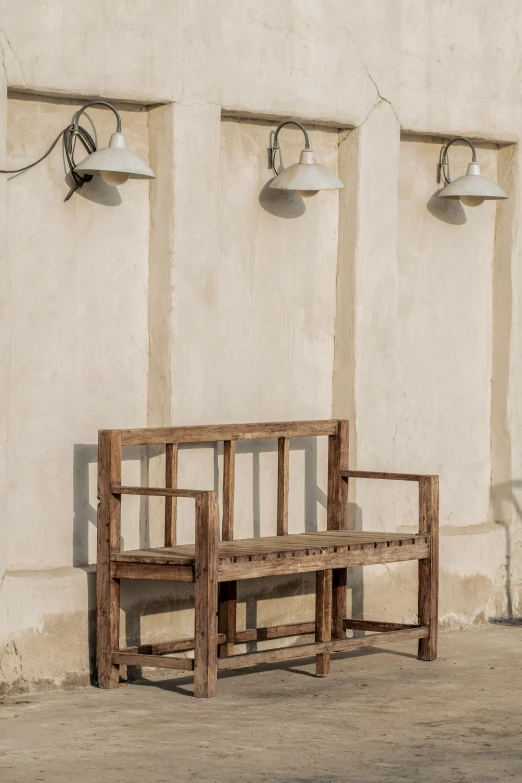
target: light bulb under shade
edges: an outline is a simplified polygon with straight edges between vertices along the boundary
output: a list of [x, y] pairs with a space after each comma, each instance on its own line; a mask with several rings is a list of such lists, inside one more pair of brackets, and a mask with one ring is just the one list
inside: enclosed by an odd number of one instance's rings
[[480, 206], [485, 200], [485, 196], [460, 196], [460, 200], [462, 204], [469, 207], [473, 207]]
[[[154, 173], [146, 163], [136, 154], [126, 147], [125, 137], [122, 133], [116, 132], [111, 137], [108, 147], [97, 150], [88, 156], [75, 167], [75, 171], [81, 175], [99, 175], [109, 184], [122, 184], [127, 178], [140, 179], [155, 179]], [[111, 182], [108, 178], [110, 174], [118, 176], [118, 182], [111, 177]], [[124, 181], [120, 179], [122, 175], [126, 177]]]
[[320, 190], [344, 189], [344, 184], [335, 174], [325, 167], [315, 162], [315, 157], [312, 150], [306, 149], [301, 152], [300, 162], [290, 166], [273, 179], [268, 187], [281, 190], [292, 190], [306, 198], [313, 196]]
[[108, 185], [116, 187], [122, 185], [126, 183], [130, 177], [130, 174], [123, 172], [104, 171], [100, 171], [100, 176], [103, 181]]
[[498, 184], [489, 178], [481, 174], [480, 165], [476, 162], [471, 162], [468, 166], [466, 175], [460, 177], [445, 186], [438, 194], [439, 198], [458, 199], [464, 204], [468, 206], [477, 206], [485, 200], [491, 200], [506, 199], [507, 195]]

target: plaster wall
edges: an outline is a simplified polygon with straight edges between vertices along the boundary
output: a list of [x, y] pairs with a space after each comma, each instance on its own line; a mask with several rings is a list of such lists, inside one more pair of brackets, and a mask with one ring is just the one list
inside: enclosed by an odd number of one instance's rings
[[[92, 641], [97, 429], [107, 427], [341, 416], [351, 420], [351, 464], [360, 468], [440, 472], [442, 481], [441, 622], [445, 627], [521, 613], [520, 430], [522, 385], [518, 368], [520, 280], [520, 47], [522, 9], [508, 0], [433, 3], [428, 0], [289, 2], [167, 3], [163, 0], [141, 0], [124, 10], [107, 2], [38, 4], [0, 2], [2, 52], [0, 154], [8, 168], [34, 161], [85, 100], [98, 96], [118, 102], [129, 143], [159, 175], [151, 187], [132, 180], [118, 193], [95, 182], [63, 205], [67, 187], [59, 151], [28, 174], [0, 182], [0, 207], [8, 225], [0, 240], [0, 465], [0, 675], [6, 689], [87, 681]], [[270, 129], [289, 115], [308, 123], [317, 156], [347, 183], [344, 192], [278, 203], [267, 189], [266, 146]], [[439, 143], [450, 135], [468, 135], [478, 142], [481, 165], [509, 192], [510, 202], [457, 213], [433, 199]], [[191, 635], [190, 589], [173, 592], [160, 585], [124, 589], [122, 639], [129, 643]], [[238, 453], [237, 534], [270, 533], [275, 520], [274, 444], [266, 442]], [[399, 620], [415, 619], [415, 569], [400, 565], [351, 572], [349, 586], [353, 613]], [[250, 626], [313, 616], [313, 581], [292, 579], [244, 586], [238, 623]], [[354, 526], [413, 529], [417, 502], [405, 488], [358, 483], [350, 488], [351, 519]], [[324, 525], [324, 443], [292, 450], [291, 528]], [[126, 548], [161, 542], [162, 511], [156, 503], [126, 503], [123, 535]], [[180, 479], [185, 486], [218, 486], [223, 462], [219, 449], [183, 449]], [[131, 482], [161, 483], [162, 454], [125, 453], [124, 476]], [[284, 162], [293, 160], [300, 146], [299, 133], [287, 129], [282, 137]], [[111, 115], [95, 108], [90, 113], [104, 142], [113, 128]], [[181, 507], [181, 541], [192, 536], [191, 512]], [[467, 160], [464, 148], [451, 148], [455, 171]]]
[[[8, 478], [6, 565], [9, 570], [82, 565], [94, 559], [95, 550], [88, 551], [95, 532], [96, 486], [95, 482], [97, 429], [118, 420], [121, 424], [137, 416], [143, 417], [146, 409], [148, 340], [147, 321], [148, 241], [149, 224], [148, 193], [133, 180], [121, 194], [97, 178], [66, 204], [62, 202], [68, 190], [59, 148], [38, 167], [7, 182], [7, 234], [11, 310]], [[26, 96], [10, 98], [7, 111], [8, 168], [17, 168], [33, 160], [68, 123], [79, 104], [48, 100], [35, 100]], [[147, 158], [147, 113], [122, 112], [129, 142]], [[91, 115], [103, 140], [112, 132], [113, 120], [109, 113], [93, 108]], [[87, 497], [89, 465], [91, 480]]]
[[[441, 525], [465, 526], [487, 521], [490, 501], [491, 450], [492, 310], [493, 264], [497, 202], [484, 202], [482, 209], [465, 207], [458, 201], [444, 201], [437, 198], [438, 186], [433, 182], [440, 149], [440, 139], [405, 135], [400, 144], [398, 196], [397, 295], [397, 369], [395, 388], [399, 415], [394, 446], [398, 464], [417, 464], [420, 471], [440, 474], [441, 487]], [[485, 175], [497, 180], [497, 153], [494, 147], [481, 145], [477, 151]], [[466, 167], [469, 147], [453, 145], [451, 149], [451, 176], [455, 178]], [[404, 515], [404, 509], [399, 506], [394, 516]]]

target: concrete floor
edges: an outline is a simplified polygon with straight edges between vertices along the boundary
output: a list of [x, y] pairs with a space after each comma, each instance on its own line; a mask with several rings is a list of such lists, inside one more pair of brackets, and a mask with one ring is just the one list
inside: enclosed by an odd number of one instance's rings
[[431, 664], [416, 661], [412, 643], [396, 650], [364, 651], [334, 658], [330, 678], [314, 679], [312, 662], [295, 662], [282, 671], [273, 665], [220, 677], [216, 700], [196, 700], [191, 697], [191, 683], [185, 675], [154, 683], [143, 681], [110, 692], [92, 688], [8, 698], [0, 706], [0, 780], [4, 783], [83, 783], [88, 780], [106, 783], [264, 782], [321, 783], [353, 781], [359, 783], [442, 783], [522, 780], [522, 625], [494, 625], [447, 633], [441, 636], [439, 661]]

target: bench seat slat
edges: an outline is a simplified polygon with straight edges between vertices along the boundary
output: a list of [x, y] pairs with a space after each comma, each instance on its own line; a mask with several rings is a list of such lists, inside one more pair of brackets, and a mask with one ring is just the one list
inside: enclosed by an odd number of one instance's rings
[[[392, 546], [410, 546], [427, 543], [427, 537], [422, 535], [400, 534], [393, 532], [335, 531], [330, 530], [313, 533], [297, 534], [250, 539], [237, 539], [233, 541], [223, 541], [219, 543], [218, 557], [221, 562], [243, 562], [250, 560], [276, 559], [280, 557], [305, 556], [309, 554], [318, 555], [337, 552], [380, 549]], [[114, 554], [112, 558], [113, 562], [135, 562], [180, 565], [192, 565], [195, 557], [195, 549], [193, 544], [186, 544], [173, 547], [164, 547], [136, 550]]]

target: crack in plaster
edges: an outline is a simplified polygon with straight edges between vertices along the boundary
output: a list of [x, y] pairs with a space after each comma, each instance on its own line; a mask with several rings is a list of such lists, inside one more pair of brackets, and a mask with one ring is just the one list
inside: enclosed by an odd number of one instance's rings
[[28, 84], [23, 71], [20, 60], [18, 56], [12, 46], [4, 30], [0, 28], [0, 48], [2, 52], [3, 58], [3, 66], [7, 82], [8, 81], [8, 77], [6, 65], [6, 52], [4, 46], [6, 45], [13, 58], [15, 59], [18, 66], [19, 73], [23, 82], [26, 87]]
[[204, 106], [213, 105], [222, 109], [222, 104], [214, 101], [209, 101], [185, 103], [180, 101], [175, 103], [179, 106], [189, 108], [195, 106]]
[[383, 96], [375, 80], [372, 76], [362, 57], [358, 47], [352, 35], [349, 31], [349, 37], [360, 63], [374, 87], [377, 94], [377, 98], [361, 125], [365, 123], [375, 107], [381, 102], [384, 102], [390, 105], [400, 127], [402, 127], [395, 108], [390, 100]]
[[[361, 63], [366, 72], [368, 77], [374, 86], [376, 90], [379, 99], [381, 100], [376, 103], [383, 102], [389, 104], [394, 114], [398, 124], [401, 126], [401, 124], [396, 111], [391, 101], [382, 95], [377, 84], [364, 63], [360, 57]], [[375, 106], [375, 103], [373, 108], [372, 106], [372, 111]]]

